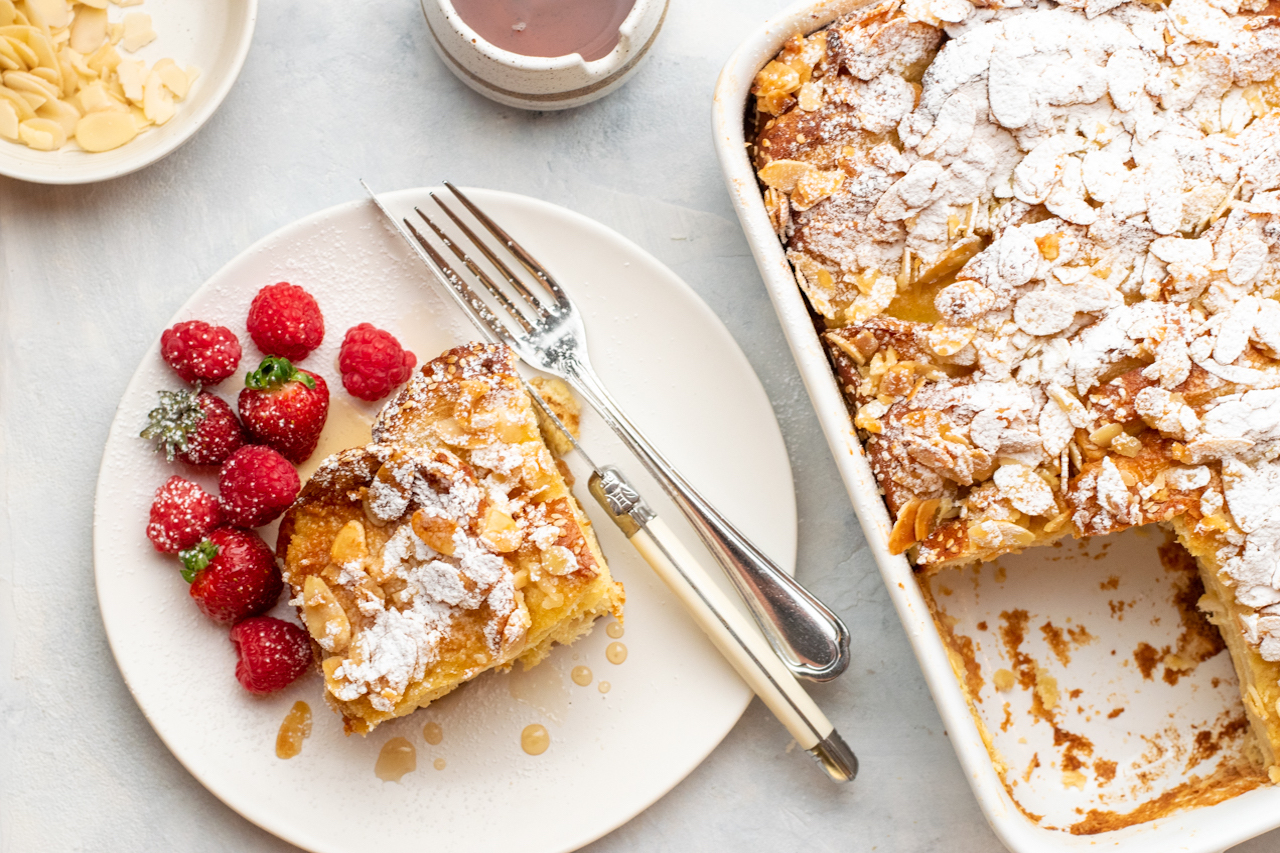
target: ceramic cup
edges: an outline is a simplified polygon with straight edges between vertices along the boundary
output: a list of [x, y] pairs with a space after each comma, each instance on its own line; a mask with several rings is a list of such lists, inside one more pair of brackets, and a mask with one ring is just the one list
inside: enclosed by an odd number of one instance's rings
[[481, 94], [502, 104], [526, 109], [549, 111], [579, 106], [600, 98], [618, 88], [634, 72], [653, 44], [664, 21], [669, 0], [638, 0], [620, 26], [618, 43], [608, 55], [593, 61], [586, 61], [577, 53], [558, 57], [530, 57], [501, 49], [484, 40], [459, 17], [450, 0], [420, 0], [434, 47], [450, 70], [464, 83]]

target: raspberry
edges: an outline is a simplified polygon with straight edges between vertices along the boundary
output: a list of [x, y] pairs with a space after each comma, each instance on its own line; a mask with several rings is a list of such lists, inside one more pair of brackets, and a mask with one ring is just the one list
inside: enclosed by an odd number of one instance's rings
[[214, 531], [195, 547], [182, 551], [179, 555], [184, 565], [182, 576], [191, 584], [190, 593], [200, 610], [216, 622], [230, 625], [243, 618], [264, 612], [276, 603], [283, 588], [283, 581], [272, 551], [259, 535], [251, 531], [228, 527]]
[[226, 327], [216, 326], [200, 321], [190, 321], [177, 324], [163, 332], [161, 338], [161, 354], [164, 361], [172, 367], [184, 381], [206, 384], [215, 384], [235, 372], [241, 356], [241, 346], [236, 336]]
[[175, 392], [159, 391], [160, 405], [148, 414], [149, 424], [140, 434], [142, 438], [156, 441], [156, 451], [163, 451], [170, 462], [176, 457], [194, 466], [219, 465], [245, 443], [240, 423], [227, 402], [207, 392], [194, 393], [186, 388]]
[[324, 321], [318, 305], [313, 297], [303, 288], [284, 282], [262, 287], [251, 303], [246, 326], [255, 344], [264, 354], [281, 357], [293, 361], [300, 361], [320, 345], [324, 336]]
[[222, 509], [227, 521], [234, 526], [248, 528], [261, 526], [274, 520], [291, 505], [300, 489], [300, 481], [297, 472], [289, 462], [275, 450], [262, 446], [253, 445], [243, 447], [227, 459], [222, 465], [219, 476], [219, 485]]
[[217, 500], [195, 483], [174, 475], [157, 490], [150, 512], [146, 533], [156, 550], [165, 553], [174, 553], [193, 546], [222, 523], [222, 513]]
[[394, 336], [367, 323], [361, 323], [347, 331], [340, 350], [339, 363], [343, 385], [353, 396], [368, 401], [376, 401], [386, 396], [397, 386], [407, 381], [416, 363], [415, 354], [403, 349]]
[[287, 687], [309, 668], [311, 661], [311, 646], [308, 634], [296, 625], [268, 616], [259, 616], [246, 619], [236, 624], [230, 631], [230, 638], [237, 651], [238, 657], [235, 674], [242, 686], [251, 693], [268, 694]]

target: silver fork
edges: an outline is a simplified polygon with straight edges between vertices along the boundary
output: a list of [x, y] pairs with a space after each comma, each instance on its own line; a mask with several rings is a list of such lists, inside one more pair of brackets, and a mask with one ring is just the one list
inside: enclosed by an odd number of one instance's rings
[[[828, 681], [840, 675], [849, 666], [849, 630], [836, 615], [793, 578], [784, 572], [718, 511], [663, 456], [624, 413], [592, 369], [586, 347], [586, 331], [580, 312], [552, 275], [516, 241], [450, 182], [443, 185], [524, 270], [536, 280], [546, 294], [535, 293], [455, 211], [432, 192], [432, 199], [510, 287], [519, 301], [514, 300], [451, 238], [417, 206], [414, 210], [439, 240], [514, 320], [514, 329], [494, 315], [488, 305], [408, 219], [402, 220], [454, 297], [476, 324], [513, 349], [527, 364], [562, 378], [590, 403], [667, 492], [729, 575], [774, 650], [793, 673], [809, 680]], [[388, 217], [395, 221], [366, 184], [365, 189]]]

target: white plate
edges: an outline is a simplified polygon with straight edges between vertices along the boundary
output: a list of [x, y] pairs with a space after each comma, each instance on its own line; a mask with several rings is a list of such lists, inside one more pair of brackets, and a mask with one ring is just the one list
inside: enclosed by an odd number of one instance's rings
[[112, 179], [139, 170], [167, 156], [194, 135], [220, 106], [239, 74], [250, 45], [257, 14], [257, 0], [146, 0], [144, 4], [123, 9], [109, 3], [110, 21], [120, 21], [126, 13], [142, 12], [150, 15], [158, 38], [134, 54], [120, 53], [126, 58], [140, 58], [149, 64], [169, 56], [184, 68], [194, 64], [202, 72], [183, 101], [177, 102], [175, 116], [163, 126], [150, 128], [123, 146], [106, 152], [88, 153], [71, 143], [56, 152], [37, 151], [24, 145], [0, 139], [0, 174], [26, 181], [49, 184], [80, 184]]
[[[591, 499], [585, 499], [616, 577], [626, 585], [626, 663], [606, 663], [603, 628], [526, 674], [488, 674], [427, 709], [381, 727], [369, 738], [347, 737], [321, 698], [321, 680], [312, 674], [277, 696], [256, 700], [237, 686], [228, 633], [196, 612], [173, 559], [155, 554], [143, 534], [152, 492], [174, 469], [136, 437], [158, 389], [177, 384], [153, 345], [127, 388], [108, 438], [99, 480], [95, 520], [95, 577], [108, 638], [125, 680], [150, 722], [173, 753], [209, 789], [246, 818], [299, 846], [316, 851], [419, 849], [492, 852], [518, 841], [526, 853], [572, 850], [617, 827], [652, 803], [693, 769], [733, 726], [751, 696]], [[621, 236], [575, 213], [521, 196], [477, 190], [474, 197], [554, 272], [584, 310], [597, 369], [635, 419], [700, 488], [790, 572], [795, 562], [795, 506], [787, 455], [768, 400], [744, 356], [711, 310], [669, 270]], [[174, 320], [198, 318], [227, 325], [241, 336], [247, 363], [257, 358], [242, 321], [258, 287], [285, 279], [310, 289], [326, 313], [326, 342], [303, 365], [326, 376], [334, 399], [348, 400], [333, 365], [343, 332], [363, 320], [388, 329], [423, 360], [474, 337], [471, 327], [426, 279], [426, 272], [365, 201], [321, 211], [271, 235], [235, 259], [197, 291]], [[629, 472], [691, 547], [700, 548], [693, 534], [597, 418], [584, 412], [583, 442], [602, 461], [616, 461]], [[311, 706], [316, 724], [299, 757], [285, 762], [274, 757], [275, 734], [289, 707], [300, 698]], [[418, 769], [395, 785], [373, 775], [378, 751], [391, 736], [405, 736], [417, 747]], [[533, 722], [550, 730], [552, 748], [535, 758], [520, 751], [520, 731]], [[424, 189], [386, 195], [394, 211], [430, 203]], [[446, 737], [438, 748], [426, 745], [421, 731], [428, 719], [441, 723]], [[568, 671], [576, 665], [590, 666], [597, 680], [588, 688], [571, 683]], [[234, 377], [215, 390], [232, 400], [239, 384]], [[600, 694], [599, 680], [611, 682], [611, 692]], [[330, 422], [339, 427], [344, 403]]]
[[[752, 79], [794, 33], [812, 33], [868, 0], [801, 0], [757, 27], [726, 62], [715, 89], [713, 129], [717, 152], [735, 208], [881, 575], [913, 648], [956, 753], [986, 818], [1005, 846], [1020, 853], [1117, 849], [1130, 853], [1207, 853], [1224, 849], [1280, 825], [1280, 787], [1266, 785], [1222, 802], [1106, 833], [1082, 836], [1049, 829], [1045, 825], [1067, 826], [1093, 807], [1125, 812], [1194, 774], [1208, 775], [1205, 764], [1145, 760], [1143, 736], [1162, 735], [1172, 719], [1179, 743], [1163, 743], [1176, 753], [1225, 707], [1241, 713], [1239, 699], [1213, 687], [1214, 674], [1232, 679], [1224, 654], [1202, 664], [1176, 687], [1143, 679], [1137, 666], [1123, 664], [1139, 640], [1161, 648], [1178, 617], [1169, 600], [1169, 587], [1149, 581], [1162, 575], [1154, 563], [1157, 538], [1138, 532], [1103, 538], [1095, 547], [1103, 553], [1113, 546], [1108, 563], [1122, 579], [1122, 594], [1103, 589], [1090, 574], [1068, 575], [1073, 582], [1053, 582], [1055, 550], [1032, 549], [1019, 557], [1001, 559], [1010, 574], [1007, 586], [997, 566], [965, 571], [963, 582], [950, 582], [959, 572], [940, 573], [933, 583], [961, 591], [953, 598], [942, 598], [945, 611], [958, 620], [955, 630], [973, 639], [987, 685], [988, 701], [979, 709], [1009, 767], [1024, 809], [1046, 816], [1040, 826], [1026, 817], [1004, 787], [954, 673], [948, 653], [906, 556], [890, 554], [887, 543], [892, 524], [805, 302], [779, 240], [772, 230], [744, 144], [744, 118]], [[1001, 733], [1002, 708], [990, 699], [991, 670], [1010, 665], [995, 634], [1000, 612], [1014, 605], [1030, 611], [1032, 637], [1024, 650], [1055, 671], [1061, 687], [1082, 690], [1084, 713], [1075, 712], [1077, 701], [1064, 702], [1063, 725], [1089, 737], [1108, 758], [1155, 765], [1157, 775], [1144, 797], [1121, 784], [1099, 790], [1093, 774], [1085, 790], [1063, 786], [1061, 763], [1051, 766], [1044, 744], [1045, 727], [1024, 719]], [[1048, 620], [1064, 627], [1069, 616], [1100, 639], [1059, 672], [1037, 629]], [[1143, 631], [1139, 620], [1111, 620], [1109, 600], [1136, 595], [1146, 598], [1143, 616], [1168, 620], [1160, 630]], [[1114, 724], [1105, 716], [1113, 701], [1131, 708]], [[1045, 769], [1035, 774], [1026, 769], [1037, 747]], [[1028, 704], [1025, 692], [1008, 694], [1018, 710]], [[1125, 561], [1144, 561], [1139, 572]]]

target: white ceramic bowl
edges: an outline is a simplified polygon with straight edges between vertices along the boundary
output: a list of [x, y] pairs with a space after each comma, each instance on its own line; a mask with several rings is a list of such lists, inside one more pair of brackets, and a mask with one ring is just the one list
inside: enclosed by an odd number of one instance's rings
[[620, 87], [636, 70], [656, 39], [666, 16], [668, 0], [638, 0], [620, 26], [618, 43], [608, 55], [593, 61], [585, 61], [578, 53], [557, 57], [533, 57], [517, 54], [497, 47], [482, 38], [462, 20], [449, 0], [420, 0], [435, 49], [446, 65], [463, 83], [483, 95], [502, 104], [532, 110], [549, 111], [576, 107], [598, 99]]
[[[127, 11], [142, 11], [150, 15], [158, 38], [132, 56], [150, 63], [168, 56], [183, 66], [194, 65], [202, 71], [185, 100], [177, 103], [175, 116], [163, 126], [151, 128], [124, 145], [110, 151], [94, 153], [85, 152], [72, 143], [55, 152], [36, 151], [21, 144], [0, 140], [0, 174], [26, 181], [49, 184], [82, 184], [112, 179], [137, 171], [167, 156], [194, 135], [220, 106], [239, 74], [250, 46], [257, 14], [257, 0], [150, 0], [142, 7], [131, 7]], [[112, 5], [113, 21], [120, 12]]]
[[[906, 557], [889, 553], [887, 543], [892, 524], [785, 253], [768, 220], [758, 183], [744, 146], [744, 119], [752, 79], [792, 34], [818, 30], [865, 0], [806, 0], [787, 9], [755, 30], [726, 63], [715, 90], [713, 117], [715, 142], [732, 200], [882, 577], [923, 671], [950, 738], [984, 814], [1003, 843], [1018, 853], [1060, 853], [1107, 849], [1136, 853], [1205, 853], [1222, 850], [1280, 825], [1280, 787], [1264, 785], [1214, 805], [1194, 808], [1121, 829], [1086, 836], [1050, 829], [1027, 818], [1003, 785], [953, 669], [945, 645]], [[1164, 606], [1161, 568], [1154, 552], [1158, 539], [1144, 528], [1090, 542], [1105, 555], [1062, 556], [1058, 549], [1034, 549], [999, 564], [1008, 567], [966, 571], [942, 606], [958, 624], [952, 629], [977, 639], [976, 662], [994, 668], [1005, 654], [1000, 641], [984, 630], [1010, 608], [1032, 602], [1038, 614], [1024, 650], [1039, 642], [1040, 621], [1086, 625], [1101, 637], [1078, 651], [1070, 669], [1071, 687], [1081, 686], [1084, 706], [1124, 696], [1125, 714], [1112, 724], [1105, 713], [1079, 714], [1078, 727], [1102, 749], [1113, 748], [1131, 763], [1145, 760], [1144, 749], [1164, 733], [1183, 738], [1203, 719], [1213, 720], [1216, 712], [1242, 712], [1225, 652], [1204, 662], [1191, 674], [1204, 683], [1171, 687], [1127, 664], [1134, 635], [1176, 632], [1177, 610], [1153, 624], [1154, 608], [1124, 622], [1115, 619], [1108, 599], [1129, 598], [1143, 608]], [[1061, 769], [1051, 763], [1037, 771], [1010, 754], [1047, 732], [1015, 703], [1027, 704], [1027, 692], [1016, 690], [991, 701], [989, 669], [978, 712], [1010, 769], [1020, 802], [1078, 821], [1091, 800], [1105, 802], [1113, 794], [1091, 782], [1082, 790], [1064, 786]], [[1150, 798], [1188, 774], [1186, 753], [1151, 782]], [[1096, 573], [1109, 566], [1133, 588], [1121, 596], [1100, 587]], [[1001, 731], [999, 710], [1006, 698], [1018, 712], [1008, 736]], [[1075, 714], [1075, 697], [1062, 708], [1062, 715]], [[1037, 651], [1048, 664], [1057, 665], [1043, 647]], [[1114, 544], [1110, 552], [1092, 543]]]

